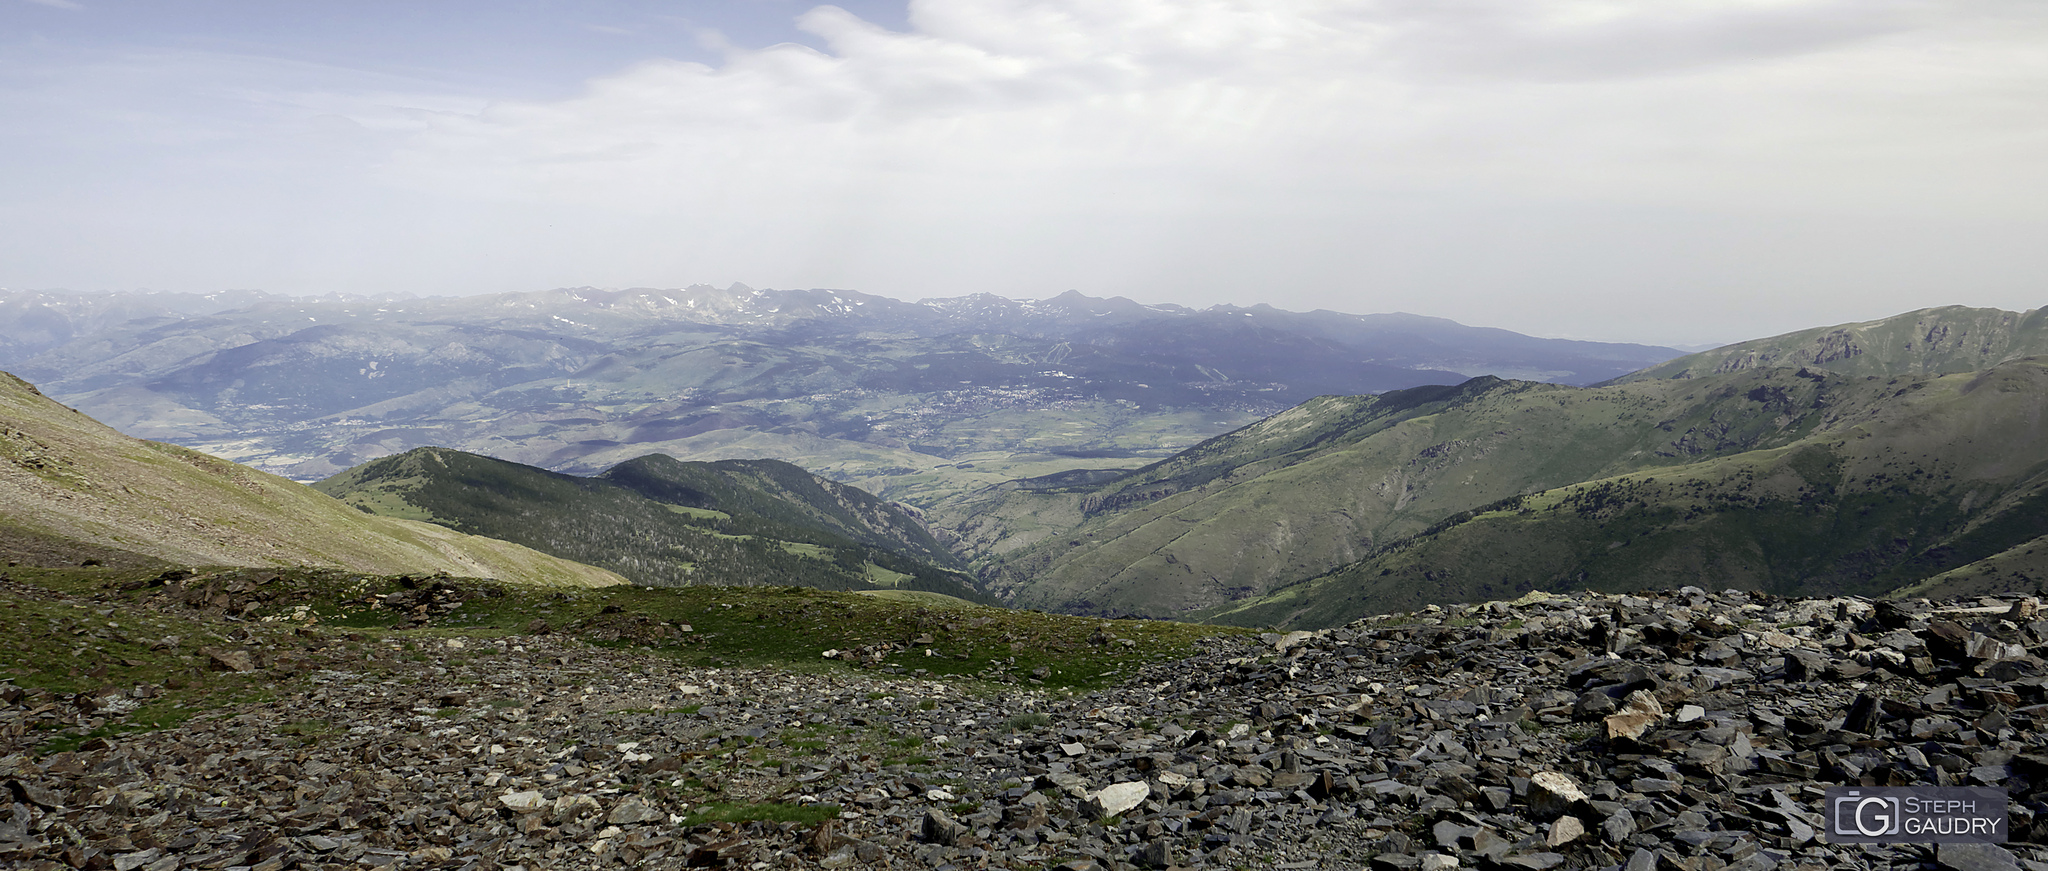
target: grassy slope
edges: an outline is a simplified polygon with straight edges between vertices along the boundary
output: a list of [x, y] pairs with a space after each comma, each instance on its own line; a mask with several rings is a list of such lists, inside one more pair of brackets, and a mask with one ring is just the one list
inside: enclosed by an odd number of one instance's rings
[[1810, 366], [1848, 375], [1879, 376], [1950, 374], [1983, 370], [2004, 361], [2048, 353], [2048, 307], [2027, 312], [1952, 306], [1914, 311], [1874, 321], [1816, 328], [1732, 345], [1671, 360], [1616, 380], [1622, 381], [1696, 377], [1757, 368]]
[[[514, 541], [548, 553], [609, 568], [639, 583], [655, 586], [793, 584], [839, 590], [865, 589], [889, 579], [901, 586], [985, 599], [959, 577], [900, 553], [841, 535], [840, 530], [855, 527], [877, 543], [909, 536], [904, 528], [863, 526], [858, 512], [923, 533], [913, 522], [867, 494], [827, 482], [805, 485], [806, 473], [787, 464], [757, 461], [707, 466], [649, 457], [614, 470], [620, 474], [586, 479], [450, 449], [422, 448], [360, 465], [315, 487], [361, 509], [424, 517], [468, 533]], [[823, 501], [823, 508], [779, 495], [806, 490]]]
[[441, 572], [543, 584], [582, 586], [620, 583], [618, 575], [504, 542], [463, 535], [429, 524], [365, 515], [307, 487], [187, 449], [129, 438], [45, 397], [27, 383], [0, 372], [0, 544], [10, 545], [9, 559], [34, 564], [89, 554], [118, 565], [154, 560], [176, 563], [261, 566], [328, 565], [377, 573]]
[[959, 513], [977, 515], [963, 524], [997, 581], [1023, 604], [1097, 612], [1171, 615], [1255, 595], [1364, 557], [1376, 548], [1421, 532], [1446, 517], [1502, 499], [1584, 481], [1788, 444], [1864, 411], [1844, 398], [1858, 381], [1821, 373], [1761, 369], [1701, 381], [1651, 381], [1594, 389], [1480, 378], [1455, 388], [1421, 388], [1373, 397], [1323, 397], [1108, 484], [1049, 491], [992, 491]]
[[1956, 598], [2022, 591], [2048, 594], [2048, 535], [2044, 535], [2013, 547], [1926, 578], [1894, 591], [1892, 595], [1903, 597]]
[[2009, 362], [1990, 371], [1912, 380], [1854, 379], [1832, 396], [1838, 413], [1827, 426], [1789, 445], [1561, 487], [1453, 518], [1441, 528], [1259, 601], [1224, 606], [1203, 616], [1234, 623], [1318, 626], [1427, 603], [1513, 597], [1532, 589], [1631, 589], [1692, 584], [1806, 594], [1840, 592], [1873, 595], [1902, 588], [1922, 595], [2041, 588], [2048, 571], [2048, 423], [2041, 412], [2048, 393], [2048, 359]]
[[936, 540], [922, 524], [899, 507], [859, 489], [815, 476], [790, 463], [769, 459], [717, 461], [693, 464], [657, 454], [629, 460], [606, 471], [599, 477], [668, 504], [721, 511], [734, 516], [750, 515], [784, 527], [808, 529], [896, 552], [937, 565], [964, 568], [957, 557]]

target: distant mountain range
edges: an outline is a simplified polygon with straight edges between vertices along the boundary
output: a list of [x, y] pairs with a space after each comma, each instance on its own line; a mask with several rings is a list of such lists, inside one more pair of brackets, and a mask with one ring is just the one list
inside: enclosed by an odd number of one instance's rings
[[1669, 348], [1542, 339], [1412, 315], [1359, 315], [1221, 306], [1201, 310], [1068, 294], [1036, 302], [977, 295], [909, 303], [849, 291], [759, 290], [738, 285], [667, 290], [560, 290], [458, 298], [282, 297], [247, 291], [217, 295], [0, 293], [0, 363], [127, 433], [182, 444], [306, 481], [323, 478], [360, 463], [423, 446], [451, 447], [561, 471], [590, 473], [654, 451], [688, 459], [778, 457], [893, 498], [932, 504], [948, 495], [1039, 472], [1154, 458], [1322, 394], [1356, 394], [1459, 381], [1478, 373], [1582, 385], [1608, 379], [1678, 355]]
[[[1323, 397], [1135, 471], [1065, 475], [1010, 483], [949, 504], [939, 514], [996, 589], [1020, 604], [1086, 613], [1203, 616], [1257, 624], [1324, 625], [1430, 602], [1511, 598], [1530, 589], [1730, 586], [1790, 593], [1880, 593], [1918, 584], [1952, 590], [2035, 585], [2048, 578], [2048, 421], [2048, 379], [2041, 359], [2021, 356], [2044, 343], [2044, 314], [1949, 308], [1747, 343], [1679, 359], [1607, 386], [1585, 388], [1487, 378], [1367, 396]], [[1864, 337], [1903, 335], [1921, 340], [1878, 342]], [[1845, 359], [1857, 375], [1833, 371]]]

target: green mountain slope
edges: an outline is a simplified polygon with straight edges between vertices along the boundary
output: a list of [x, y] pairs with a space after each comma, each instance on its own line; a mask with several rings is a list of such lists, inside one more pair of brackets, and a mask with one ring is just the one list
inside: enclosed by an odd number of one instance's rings
[[1874, 321], [1817, 328], [1744, 342], [1674, 359], [1622, 377], [1615, 381], [1700, 377], [1758, 368], [1805, 366], [1850, 375], [1882, 376], [1946, 374], [1979, 371], [2009, 360], [2048, 353], [2048, 308], [2017, 312], [1994, 309], [1949, 306], [1914, 311]]
[[768, 459], [687, 462], [654, 453], [620, 463], [597, 476], [659, 502], [693, 508], [715, 510], [732, 516], [734, 524], [806, 530], [895, 552], [939, 566], [964, 569], [964, 564], [926, 529], [921, 520], [904, 508], [860, 489], [816, 476], [791, 463]]
[[1887, 391], [1850, 389], [1852, 379], [1823, 372], [1775, 369], [1740, 372], [1708, 380], [1660, 380], [1590, 388], [1479, 378], [1455, 387], [1418, 388], [1372, 396], [1324, 397], [1200, 445], [1169, 460], [1100, 483], [1020, 482], [985, 492], [935, 519], [960, 530], [964, 547], [997, 590], [1022, 604], [1088, 613], [1180, 614], [1258, 595], [1365, 557], [1385, 544], [1412, 536], [1454, 514], [1506, 498], [1621, 474], [1785, 445], [1881, 406]]
[[1828, 398], [1844, 411], [1789, 444], [1545, 490], [1451, 517], [1435, 529], [1260, 600], [1213, 609], [1202, 616], [1234, 623], [1321, 626], [1428, 603], [1515, 597], [1528, 590], [1669, 588], [1687, 584], [1808, 595], [1833, 593], [1943, 595], [2044, 589], [2048, 574], [2048, 358], [2027, 358], [1984, 371], [1915, 379], [1849, 378]]
[[42, 395], [34, 386], [0, 372], [0, 551], [10, 563], [52, 566], [95, 560], [112, 565], [178, 564], [252, 566], [333, 566], [377, 574], [448, 572], [455, 575], [554, 585], [595, 586], [624, 582], [618, 575], [501, 541], [463, 535], [435, 525], [365, 515], [307, 487], [184, 448], [130, 438]]
[[578, 477], [446, 448], [420, 448], [358, 466], [313, 486], [362, 511], [434, 522], [467, 533], [517, 542], [541, 551], [611, 569], [639, 584], [654, 586], [776, 584], [847, 590], [894, 588], [930, 591], [988, 601], [963, 575], [930, 564], [928, 554], [938, 546], [913, 518], [866, 493], [813, 477], [790, 465], [771, 461], [685, 463], [664, 457], [642, 457], [595, 477]]

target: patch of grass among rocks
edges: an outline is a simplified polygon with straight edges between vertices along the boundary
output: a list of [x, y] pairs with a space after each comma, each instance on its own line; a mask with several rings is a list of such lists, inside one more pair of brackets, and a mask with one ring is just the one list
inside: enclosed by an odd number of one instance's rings
[[915, 676], [948, 676], [1086, 690], [1112, 684], [1145, 663], [1188, 654], [1200, 638], [1249, 630], [1145, 620], [1101, 620], [972, 605], [905, 600], [795, 587], [541, 588], [441, 576], [370, 576], [333, 570], [228, 568], [172, 570], [16, 570], [23, 581], [113, 604], [144, 604], [156, 610], [249, 623], [348, 630], [403, 630], [409, 635], [494, 638], [517, 634], [561, 634], [603, 646], [652, 648], [692, 664], [711, 666], [857, 667]]
[[[8, 568], [0, 629], [0, 682], [54, 706], [20, 728], [34, 733], [17, 746], [55, 753], [122, 733], [176, 726], [203, 712], [229, 709], [262, 693], [280, 691], [322, 667], [381, 672], [432, 659], [457, 670], [499, 653], [506, 640], [541, 635], [618, 649], [643, 649], [686, 665], [772, 667], [811, 673], [863, 673], [910, 678], [942, 677], [1080, 691], [1112, 685], [1149, 663], [1188, 655], [1201, 638], [1246, 630], [1140, 620], [1099, 620], [947, 602], [898, 599], [793, 587], [733, 587], [558, 589], [436, 576], [374, 576], [328, 569], [90, 567], [71, 569]], [[895, 759], [915, 758], [916, 748], [876, 747]], [[304, 729], [297, 739], [317, 742], [321, 730]]]

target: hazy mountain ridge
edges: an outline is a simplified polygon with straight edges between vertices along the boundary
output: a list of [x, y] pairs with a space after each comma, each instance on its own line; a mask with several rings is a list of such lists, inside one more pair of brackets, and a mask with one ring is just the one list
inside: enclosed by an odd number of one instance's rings
[[39, 353], [53, 349], [80, 338], [101, 334], [132, 323], [155, 320], [168, 321], [256, 304], [273, 297], [255, 291], [228, 291], [212, 294], [142, 292], [76, 294], [65, 292], [38, 291], [0, 292], [0, 366], [13, 366]]
[[857, 489], [814, 478], [796, 467], [775, 461], [684, 462], [656, 455], [625, 463], [598, 477], [577, 477], [447, 448], [421, 448], [367, 463], [314, 485], [317, 489], [365, 512], [438, 523], [459, 531], [510, 541], [561, 557], [607, 568], [643, 585], [797, 585], [839, 590], [893, 588], [934, 591], [965, 598], [987, 600], [966, 575], [939, 568], [958, 563], [910, 515]]
[[71, 565], [89, 558], [126, 566], [156, 563], [256, 566], [328, 565], [381, 574], [444, 572], [522, 582], [588, 586], [623, 582], [617, 575], [496, 540], [458, 534], [434, 525], [366, 516], [302, 485], [183, 448], [129, 438], [44, 396], [28, 383], [0, 372], [0, 545], [11, 559], [30, 565]]
[[[981, 295], [907, 303], [846, 290], [761, 291], [737, 285], [666, 290], [570, 289], [461, 298], [295, 298], [240, 294], [225, 309], [194, 315], [154, 294], [127, 295], [156, 306], [149, 318], [114, 325], [78, 318], [61, 346], [47, 347], [55, 332], [6, 347], [38, 349], [17, 365], [62, 397], [128, 432], [172, 440], [299, 477], [323, 477], [360, 462], [423, 445], [445, 445], [566, 471], [591, 472], [654, 450], [682, 457], [778, 456], [895, 498], [916, 497], [929, 506], [946, 494], [1003, 480], [1003, 470], [985, 467], [1010, 455], [1153, 458], [1320, 394], [1371, 392], [1460, 379], [1480, 369], [1589, 384], [1673, 355], [1667, 348], [1536, 339], [1416, 316], [1286, 312], [1268, 307], [1191, 309], [1069, 294], [1036, 302]], [[78, 307], [126, 300], [119, 294], [79, 297]], [[63, 311], [65, 300], [44, 294], [35, 307]]]

